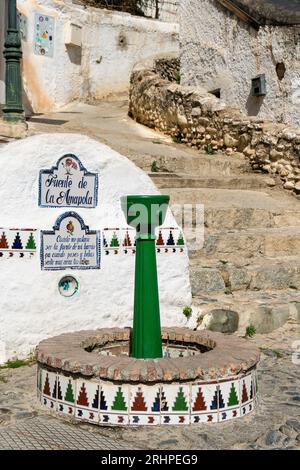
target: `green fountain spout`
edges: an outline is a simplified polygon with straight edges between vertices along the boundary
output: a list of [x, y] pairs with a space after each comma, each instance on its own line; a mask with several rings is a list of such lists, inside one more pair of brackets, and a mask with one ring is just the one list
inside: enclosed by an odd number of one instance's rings
[[135, 228], [137, 232], [136, 237], [135, 285], [134, 296], [134, 313], [132, 343], [132, 357], [137, 358], [162, 358], [162, 345], [159, 301], [155, 238], [155, 229], [163, 223], [166, 214], [169, 201], [169, 196], [164, 195], [142, 196], [130, 196], [121, 197], [121, 205], [128, 224]]

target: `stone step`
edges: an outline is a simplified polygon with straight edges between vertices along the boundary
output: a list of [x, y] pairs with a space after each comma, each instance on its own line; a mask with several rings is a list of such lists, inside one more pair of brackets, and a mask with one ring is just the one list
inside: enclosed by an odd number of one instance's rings
[[204, 188], [227, 189], [265, 189], [266, 185], [265, 181], [265, 177], [260, 177], [263, 175], [244, 175], [220, 176], [210, 175], [198, 177], [188, 174], [180, 174], [176, 173], [172, 174], [158, 173], [149, 173], [149, 175], [158, 189], [162, 192], [162, 188], [166, 189], [181, 188]]
[[[220, 230], [220, 226], [225, 230], [260, 228], [272, 228], [287, 227], [291, 226], [296, 227], [300, 227], [300, 211], [297, 212], [292, 210], [270, 211], [262, 209], [248, 208], [213, 208], [205, 206], [204, 209], [204, 224], [206, 229], [213, 230]], [[182, 211], [179, 211], [178, 217], [176, 217], [176, 211], [173, 212], [179, 225], [182, 225]], [[194, 211], [193, 226], [195, 226], [197, 219]]]
[[256, 228], [269, 228], [293, 226], [300, 226], [300, 204], [293, 198], [289, 197], [285, 197], [280, 193], [276, 193], [277, 199], [264, 192], [245, 190], [209, 189], [195, 189], [189, 188], [185, 189], [177, 188], [172, 189], [162, 188], [161, 192], [170, 195], [170, 205], [179, 225], [183, 226], [184, 216], [184, 211], [189, 205], [193, 206], [192, 218], [193, 226], [200, 221], [196, 217], [196, 207], [201, 220], [204, 209], [204, 218], [205, 228], [212, 230], [219, 230], [221, 226], [224, 230]]
[[226, 333], [236, 331], [239, 335], [244, 335], [248, 326], [253, 325], [257, 333], [269, 333], [283, 325], [288, 321], [300, 321], [300, 292], [290, 289], [286, 290], [252, 291], [235, 292], [229, 295], [215, 293], [209, 296], [195, 296], [193, 299], [193, 310], [196, 310], [195, 315], [199, 320], [199, 329], [204, 327], [215, 331], [220, 331]]
[[216, 232], [204, 231], [204, 243], [202, 248], [199, 243], [195, 243], [196, 230], [184, 230], [190, 257], [195, 258], [209, 257], [226, 260], [233, 260], [237, 258], [253, 258], [257, 256], [271, 257], [286, 256], [292, 256], [300, 254], [300, 227], [289, 226], [291, 227], [269, 228], [262, 228], [242, 230], [224, 230]]
[[162, 187], [160, 191], [170, 195], [170, 204], [203, 204], [210, 207], [217, 208], [252, 208], [269, 210], [292, 209], [298, 209], [300, 212], [300, 203], [293, 197], [282, 191], [274, 191], [269, 190], [270, 194], [265, 191], [232, 189], [204, 188], [166, 188]]
[[[151, 155], [146, 153], [141, 153], [141, 149], [136, 155], [130, 155], [130, 158], [134, 163], [145, 171], [151, 172], [155, 165], [158, 172], [184, 173], [197, 174], [202, 177], [207, 176], [228, 176], [240, 173], [246, 171], [251, 171], [249, 164], [244, 157], [229, 157], [225, 155], [219, 154], [213, 156], [209, 156], [193, 151], [189, 156], [188, 151], [180, 151], [177, 149], [174, 155], [174, 147], [157, 145], [157, 154], [153, 155], [153, 150]], [[161, 148], [161, 154], [158, 152]]]
[[190, 277], [193, 295], [210, 295], [216, 293], [229, 293], [237, 291], [243, 291], [245, 292], [267, 290], [300, 289], [300, 256], [293, 257], [273, 258], [254, 258], [249, 264], [227, 263], [223, 260], [206, 263], [205, 260], [197, 262], [192, 262], [190, 268]]
[[[192, 208], [191, 222], [193, 231], [197, 229], [197, 225], [204, 225], [205, 230], [213, 231], [224, 230], [241, 230], [265, 228], [296, 227], [300, 227], [300, 211], [292, 210], [273, 210], [250, 208], [247, 207], [243, 208], [229, 208], [225, 207], [216, 208], [205, 205], [204, 207]], [[189, 227], [185, 218], [190, 217], [190, 208], [181, 206], [171, 205], [172, 211], [178, 224], [183, 227]], [[185, 228], [185, 232], [188, 232], [188, 228]]]

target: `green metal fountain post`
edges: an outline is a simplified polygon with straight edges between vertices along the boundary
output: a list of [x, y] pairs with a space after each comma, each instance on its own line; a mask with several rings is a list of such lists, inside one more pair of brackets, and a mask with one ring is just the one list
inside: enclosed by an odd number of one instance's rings
[[3, 111], [4, 115], [3, 117], [6, 122], [23, 122], [25, 118], [22, 102], [22, 83], [20, 62], [22, 57], [21, 44], [17, 20], [16, 0], [8, 0], [8, 11], [7, 30], [5, 43], [4, 56], [6, 60], [6, 74], [5, 79], [6, 87], [6, 102]]
[[129, 224], [137, 229], [136, 245], [135, 280], [134, 303], [134, 313], [132, 343], [132, 357], [137, 358], [162, 358], [162, 346], [159, 301], [156, 256], [155, 233], [155, 228], [163, 223], [166, 213], [170, 196], [164, 196], [156, 195], [154, 196], [126, 196], [121, 199], [122, 208]]

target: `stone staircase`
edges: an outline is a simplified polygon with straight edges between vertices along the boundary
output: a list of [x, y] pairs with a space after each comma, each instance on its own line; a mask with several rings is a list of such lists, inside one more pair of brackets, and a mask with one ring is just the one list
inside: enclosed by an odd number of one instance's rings
[[[230, 330], [230, 319], [233, 314], [239, 314], [239, 332], [244, 333], [248, 325], [253, 324], [258, 332], [267, 333], [280, 326], [292, 317], [300, 320], [300, 203], [295, 197], [277, 188], [271, 188], [273, 182], [263, 174], [255, 173], [249, 168], [247, 162], [240, 156], [212, 155], [200, 154], [196, 156], [187, 154], [184, 158], [165, 158], [156, 163], [158, 171], [149, 174], [162, 193], [170, 194], [170, 205], [193, 204], [204, 204], [204, 246], [195, 246], [193, 242], [196, 226], [184, 230], [189, 249], [191, 281], [194, 305], [199, 307], [205, 325], [212, 323], [224, 331]], [[182, 223], [182, 216], [178, 213], [178, 223]]]
[[[170, 137], [138, 124], [128, 117], [128, 98], [119, 98], [91, 106], [81, 104], [70, 107], [70, 114], [60, 113], [44, 115], [42, 122], [29, 122], [30, 133], [45, 132], [81, 132], [99, 140], [127, 157], [149, 174], [159, 189], [171, 196], [171, 204], [204, 204], [204, 244], [202, 248], [193, 245], [194, 230], [184, 229], [189, 248], [190, 268], [196, 318], [198, 309], [204, 317], [203, 324], [210, 318], [216, 316], [221, 331], [230, 331], [231, 312], [239, 314], [239, 333], [244, 334], [246, 327], [253, 323], [258, 332], [266, 333], [280, 326], [291, 316], [300, 320], [300, 201], [286, 191], [273, 187], [275, 183], [269, 176], [253, 172], [246, 160], [240, 153], [207, 155], [185, 145], [173, 143]], [[60, 121], [66, 122], [57, 126]]]

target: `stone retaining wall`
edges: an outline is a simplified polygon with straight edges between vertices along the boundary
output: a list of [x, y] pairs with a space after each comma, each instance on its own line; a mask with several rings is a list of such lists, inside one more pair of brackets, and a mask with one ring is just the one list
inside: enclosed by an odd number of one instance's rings
[[153, 70], [139, 70], [133, 72], [131, 78], [129, 113], [135, 120], [150, 127], [161, 131], [174, 137], [177, 142], [182, 142], [192, 147], [206, 150], [209, 155], [219, 151], [224, 151], [228, 154], [239, 152], [243, 153], [248, 159], [253, 169], [279, 176], [273, 180], [269, 181], [270, 185], [283, 184], [284, 188], [300, 194], [300, 129], [259, 119], [255, 117], [244, 116], [238, 108], [230, 108], [222, 101], [202, 88], [182, 86], [163, 79]]
[[155, 61], [155, 72], [162, 78], [170, 81], [173, 82], [179, 83], [180, 81], [180, 59], [178, 58], [163, 58]]

